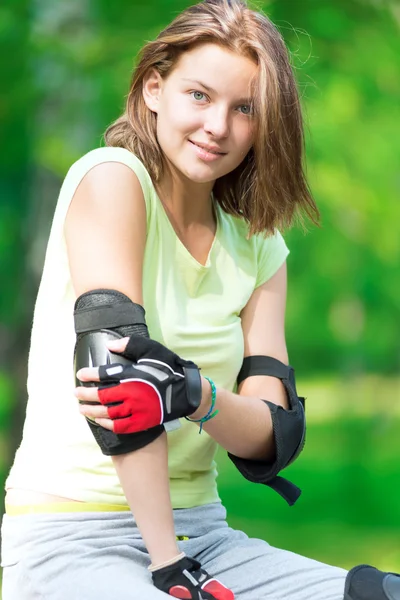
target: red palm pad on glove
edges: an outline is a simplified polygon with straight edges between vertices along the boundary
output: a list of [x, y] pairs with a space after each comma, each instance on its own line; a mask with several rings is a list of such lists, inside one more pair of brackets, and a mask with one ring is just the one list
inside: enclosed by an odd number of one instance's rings
[[198, 367], [192, 362], [183, 359], [156, 341], [138, 336], [131, 336], [122, 357], [133, 362], [125, 364], [114, 363], [99, 366], [99, 380], [98, 395], [100, 403], [107, 407], [109, 418], [114, 421], [114, 434], [125, 434], [143, 431], [191, 414], [198, 408], [201, 400], [201, 380]]
[[234, 595], [232, 591], [227, 588], [216, 579], [211, 577], [205, 570], [201, 568], [201, 564], [193, 558], [185, 556], [184, 558], [173, 564], [155, 571], [152, 573], [153, 581], [156, 587], [173, 597], [183, 600], [234, 600]]
[[150, 382], [135, 379], [122, 381], [116, 386], [100, 388], [98, 393], [100, 402], [108, 408], [109, 417], [114, 420], [114, 432], [118, 434], [134, 433], [148, 429], [161, 424], [164, 420], [164, 413], [162, 399], [160, 394], [156, 387]]

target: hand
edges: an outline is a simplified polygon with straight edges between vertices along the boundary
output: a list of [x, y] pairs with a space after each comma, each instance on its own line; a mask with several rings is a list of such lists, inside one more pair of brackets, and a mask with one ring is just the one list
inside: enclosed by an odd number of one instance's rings
[[133, 336], [106, 344], [113, 353], [119, 353], [133, 363], [103, 365], [97, 368], [85, 368], [78, 371], [77, 376], [81, 382], [94, 381], [104, 385], [96, 387], [77, 387], [75, 393], [81, 404], [80, 412], [87, 417], [95, 420], [97, 424], [118, 433], [135, 433], [193, 413], [199, 406], [201, 399], [201, 380], [198, 368], [193, 362], [184, 360], [161, 344], [153, 340], [139, 336]]
[[202, 568], [200, 563], [191, 557], [186, 556], [175, 563], [152, 572], [153, 583], [157, 588], [173, 597], [188, 600], [234, 600], [234, 595], [232, 591], [227, 588], [216, 579], [212, 577]]

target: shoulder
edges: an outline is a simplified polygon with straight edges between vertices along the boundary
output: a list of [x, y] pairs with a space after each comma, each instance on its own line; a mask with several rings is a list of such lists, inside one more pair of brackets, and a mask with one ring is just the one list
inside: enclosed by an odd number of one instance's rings
[[220, 225], [224, 236], [231, 239], [235, 246], [238, 244], [243, 249], [245, 248], [256, 255], [265, 255], [269, 253], [274, 253], [278, 251], [287, 254], [288, 250], [282, 235], [277, 229], [273, 234], [266, 234], [260, 233], [252, 235], [249, 232], [250, 228], [248, 223], [242, 218], [228, 214], [220, 207], [218, 207], [218, 216]]
[[217, 210], [219, 233], [220, 238], [223, 240], [223, 244], [229, 254], [249, 257], [253, 256], [254, 252], [254, 236], [249, 237], [249, 227], [245, 220], [239, 217], [226, 213], [220, 205], [217, 205]]
[[147, 172], [142, 162], [138, 158], [137, 156], [127, 149], [119, 147], [110, 147], [102, 147], [96, 148], [88, 152], [73, 164], [95, 163], [94, 164], [111, 161], [112, 162], [121, 162], [128, 165], [133, 165], [142, 169]]
[[249, 235], [249, 226], [247, 222], [239, 217], [227, 214], [220, 207], [219, 212], [222, 234], [224, 238], [225, 246], [234, 257], [238, 265], [242, 267], [245, 271], [251, 271], [254, 275], [257, 287], [273, 276], [286, 259], [289, 253], [287, 246], [280, 232], [276, 229], [274, 234], [265, 235], [261, 233], [259, 234]]
[[107, 147], [101, 147], [90, 151], [73, 163], [66, 176], [63, 186], [70, 184], [69, 189], [71, 193], [72, 206], [78, 204], [93, 208], [98, 208], [102, 205], [116, 211], [124, 207], [129, 208], [133, 198], [142, 203], [144, 198], [146, 206], [152, 184], [148, 173], [143, 164], [133, 153], [123, 148]]
[[142, 162], [131, 152], [125, 148], [109, 147], [99, 147], [88, 152], [73, 163], [69, 170], [67, 175], [77, 173], [86, 173], [94, 167], [106, 163], [122, 163], [134, 171], [142, 185], [151, 185], [150, 175]]
[[271, 278], [285, 262], [289, 253], [289, 250], [285, 242], [283, 237], [279, 231], [275, 229], [275, 233], [267, 236], [260, 234], [254, 235], [257, 255], [257, 276], [256, 287], [260, 286]]
[[115, 187], [132, 185], [135, 189], [138, 182], [148, 209], [154, 188], [149, 174], [143, 163], [131, 152], [125, 148], [107, 147], [99, 147], [88, 152], [73, 163], [67, 173], [62, 186], [63, 193], [72, 198], [84, 179], [86, 185], [90, 184], [103, 189], [105, 194], [116, 190]]

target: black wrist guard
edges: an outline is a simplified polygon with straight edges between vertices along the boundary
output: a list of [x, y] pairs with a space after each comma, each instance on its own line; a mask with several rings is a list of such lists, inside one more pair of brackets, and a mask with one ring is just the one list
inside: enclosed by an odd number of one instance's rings
[[234, 594], [216, 579], [212, 577], [202, 568], [200, 563], [192, 558], [186, 556], [175, 563], [152, 572], [152, 577], [154, 585], [159, 589], [169, 595], [178, 598], [184, 598], [190, 600], [234, 600]]
[[306, 426], [305, 421], [304, 398], [298, 397], [296, 388], [293, 368], [284, 364], [278, 360], [268, 356], [250, 356], [245, 358], [237, 380], [239, 384], [248, 377], [260, 375], [278, 377], [282, 382], [286, 391], [289, 406], [288, 410], [267, 400], [262, 400], [270, 407], [275, 442], [276, 456], [273, 462], [240, 458], [228, 453], [229, 457], [244, 477], [251, 482], [266, 484], [278, 493], [291, 505], [295, 503], [302, 491], [288, 480], [278, 476], [279, 472], [293, 462], [298, 456], [304, 447]]
[[200, 406], [202, 389], [199, 369], [194, 363], [183, 359], [158, 342], [139, 336], [131, 335], [122, 356], [132, 362], [128, 364], [103, 365], [99, 369], [100, 383], [98, 387], [99, 400], [107, 409], [109, 417], [114, 420], [114, 432], [119, 433], [139, 432], [164, 423], [168, 425], [172, 421], [191, 414]]
[[[74, 353], [74, 371], [77, 386], [95, 386], [95, 383], [80, 382], [76, 377], [76, 372], [83, 367], [97, 366], [115, 363], [124, 364], [132, 363], [119, 354], [115, 354], [108, 350], [106, 342], [132, 335], [132, 334], [148, 338], [148, 332], [145, 320], [145, 311], [143, 307], [133, 302], [124, 294], [115, 290], [99, 289], [84, 293], [76, 300], [74, 308], [74, 320], [77, 337]], [[144, 447], [161, 435], [164, 430], [162, 425], [143, 431], [129, 434], [117, 434], [104, 428], [87, 418], [89, 426], [103, 454], [109, 456], [124, 454]]]

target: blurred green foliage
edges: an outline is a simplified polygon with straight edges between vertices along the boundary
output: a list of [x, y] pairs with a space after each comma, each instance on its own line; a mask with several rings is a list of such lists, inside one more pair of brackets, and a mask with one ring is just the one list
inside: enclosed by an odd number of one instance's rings
[[[399, 371], [400, 245], [399, 161], [400, 151], [400, 4], [389, 0], [273, 0], [258, 3], [278, 26], [288, 45], [299, 84], [306, 122], [308, 175], [322, 216], [321, 229], [311, 228], [306, 238], [299, 228], [286, 233], [290, 249], [287, 335], [291, 361], [302, 376], [309, 378], [305, 389], [315, 390], [315, 400], [309, 406], [311, 422], [306, 453], [291, 469], [307, 491], [297, 508], [289, 510], [270, 494], [239, 479], [221, 458], [221, 492], [235, 523], [278, 544], [329, 561], [350, 565], [362, 544], [367, 558], [379, 563], [380, 557], [400, 569], [400, 557], [395, 537], [399, 534], [398, 481], [399, 446], [395, 442], [399, 421], [391, 418], [391, 409], [400, 402], [399, 380], [382, 378]], [[102, 132], [122, 111], [137, 50], [191, 2], [180, 0], [149, 0], [144, 4], [122, 0], [87, 2], [13, 0], [0, 8], [1, 79], [4, 91], [0, 98], [1, 147], [0, 180], [0, 481], [4, 479], [21, 432], [26, 394], [26, 362], [34, 300], [43, 263], [45, 246], [60, 185], [71, 163], [88, 150], [100, 145]], [[342, 544], [342, 535], [354, 541]], [[246, 509], [251, 503], [251, 520]]]
[[[305, 241], [297, 230], [286, 236], [291, 248], [288, 323], [289, 346], [296, 355], [296, 364], [303, 370], [330, 370], [344, 372], [397, 372], [399, 367], [400, 249], [399, 221], [400, 217], [400, 178], [398, 157], [400, 152], [400, 67], [399, 7], [385, 3], [335, 1], [321, 3], [309, 2], [309, 10], [304, 10], [304, 3], [278, 2], [271, 7], [277, 25], [285, 18], [310, 35], [288, 31], [297, 71], [308, 121], [308, 163], [311, 186], [321, 210], [322, 229], [312, 231]], [[293, 11], [285, 16], [284, 11], [290, 5]]]

